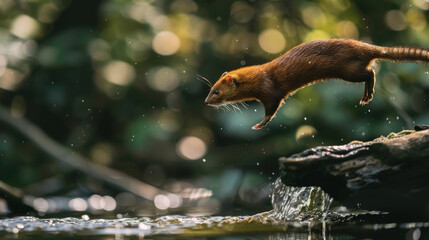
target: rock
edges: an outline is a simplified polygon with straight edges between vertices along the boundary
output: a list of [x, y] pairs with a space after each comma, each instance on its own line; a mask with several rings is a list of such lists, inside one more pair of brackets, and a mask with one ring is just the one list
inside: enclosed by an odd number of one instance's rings
[[348, 208], [382, 211], [390, 212], [388, 216], [403, 220], [429, 220], [429, 129], [425, 130], [425, 126], [420, 126], [421, 131], [405, 131], [376, 139], [368, 142], [353, 142], [349, 144], [337, 146], [323, 146], [309, 149], [289, 157], [280, 158], [281, 172], [281, 178], [283, 183], [289, 186], [319, 186], [337, 201]]

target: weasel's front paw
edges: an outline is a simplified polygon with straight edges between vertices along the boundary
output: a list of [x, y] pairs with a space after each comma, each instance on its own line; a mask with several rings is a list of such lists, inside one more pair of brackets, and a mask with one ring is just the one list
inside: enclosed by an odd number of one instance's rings
[[258, 130], [266, 126], [270, 121], [272, 117], [273, 116], [265, 116], [263, 120], [259, 123], [252, 127], [253, 130]]
[[262, 122], [260, 123], [259, 123], [253, 126], [252, 128], [253, 130], [257, 130], [261, 129], [267, 125], [267, 123]]

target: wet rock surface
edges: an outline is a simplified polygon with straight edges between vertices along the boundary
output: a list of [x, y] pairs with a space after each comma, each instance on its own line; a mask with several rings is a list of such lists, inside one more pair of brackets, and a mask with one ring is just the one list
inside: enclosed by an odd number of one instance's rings
[[349, 144], [337, 146], [322, 146], [306, 150], [301, 153], [280, 159], [281, 171], [281, 181], [288, 186], [319, 186], [337, 201], [348, 208], [383, 211], [389, 212], [389, 217], [404, 220], [429, 220], [429, 129], [424, 125], [416, 127], [416, 131], [405, 131], [376, 139], [368, 142], [353, 142]]

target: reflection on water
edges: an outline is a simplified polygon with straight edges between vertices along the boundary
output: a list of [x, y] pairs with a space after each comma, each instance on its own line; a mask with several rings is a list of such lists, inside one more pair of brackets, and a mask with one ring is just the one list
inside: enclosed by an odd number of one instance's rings
[[91, 219], [86, 214], [79, 218], [57, 218], [17, 217], [0, 220], [0, 238], [13, 238], [17, 239], [38, 236], [54, 235], [58, 237], [63, 236], [68, 236], [72, 233], [78, 238], [84, 236], [115, 236], [115, 239], [136, 238], [142, 239], [148, 236], [152, 239], [170, 237], [187, 239], [192, 238], [202, 238], [218, 236], [235, 236], [238, 240], [249, 236], [253, 239], [352, 239], [378, 235], [386, 237], [402, 234], [402, 239], [425, 239], [429, 227], [429, 223], [412, 223], [398, 224], [394, 223], [382, 224], [366, 224], [346, 223], [338, 224], [319, 222], [273, 221], [268, 212], [250, 216], [219, 217], [221, 216], [205, 217], [173, 216], [166, 216], [155, 218], [144, 217], [132, 218], [104, 219]]

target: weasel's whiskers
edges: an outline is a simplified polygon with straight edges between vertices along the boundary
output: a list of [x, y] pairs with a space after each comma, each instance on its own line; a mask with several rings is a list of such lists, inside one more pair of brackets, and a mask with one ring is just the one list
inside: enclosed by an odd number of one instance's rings
[[227, 112], [231, 111], [230, 107], [226, 104], [221, 106], [225, 109], [226, 109]]
[[248, 106], [248, 104], [244, 102], [240, 102], [241, 105], [246, 109], [248, 109], [249, 104]]
[[196, 74], [198, 81], [199, 79], [202, 83], [203, 82], [210, 87], [214, 86], [213, 85], [208, 79], [198, 74]]
[[232, 103], [230, 104], [234, 110], [235, 113], [236, 111], [236, 110], [240, 112], [241, 114], [242, 112], [237, 103]]

